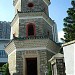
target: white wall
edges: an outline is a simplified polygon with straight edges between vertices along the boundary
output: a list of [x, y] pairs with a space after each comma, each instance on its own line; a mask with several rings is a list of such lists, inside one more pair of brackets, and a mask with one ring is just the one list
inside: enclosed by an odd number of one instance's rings
[[21, 11], [21, 0], [18, 0], [15, 6], [15, 14], [17, 14], [17, 10], [20, 11]]
[[71, 44], [63, 47], [64, 57], [66, 70], [66, 75], [74, 75], [74, 56], [75, 44]]

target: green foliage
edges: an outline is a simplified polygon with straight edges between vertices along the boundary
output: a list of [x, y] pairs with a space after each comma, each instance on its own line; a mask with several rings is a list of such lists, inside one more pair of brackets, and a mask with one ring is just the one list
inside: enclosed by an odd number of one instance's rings
[[4, 64], [0, 69], [1, 72], [2, 70], [2, 75], [10, 75], [9, 70], [8, 66], [9, 68], [9, 66], [8, 63]]
[[52, 64], [48, 63], [48, 75], [52, 75], [51, 65]]
[[0, 72], [2, 72], [2, 67], [0, 67]]
[[61, 40], [65, 41], [63, 42], [68, 42], [74, 40], [75, 40], [75, 1], [73, 1], [71, 2], [72, 8], [68, 8], [67, 12], [68, 16], [65, 18], [64, 19], [64, 29], [63, 27], [64, 34], [64, 38], [61, 38]]

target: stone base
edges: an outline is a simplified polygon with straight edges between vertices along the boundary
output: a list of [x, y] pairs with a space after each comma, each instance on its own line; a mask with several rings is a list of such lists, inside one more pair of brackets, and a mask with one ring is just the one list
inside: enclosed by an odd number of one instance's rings
[[[56, 53], [57, 53], [60, 47], [55, 43], [52, 41], [48, 39], [33, 39], [35, 40], [31, 39], [27, 39], [29, 40], [21, 40], [23, 41], [19, 40], [14, 40], [11, 42], [9, 44], [6, 48], [6, 52], [8, 53], [8, 57], [9, 69], [11, 75], [14, 75], [12, 74], [17, 75], [28, 75], [28, 73], [29, 69], [27, 68], [29, 68], [28, 65], [28, 63], [30, 65], [33, 69], [34, 68], [32, 71], [34, 70], [34, 71], [37, 70], [35, 74], [37, 73], [37, 75], [46, 75], [44, 74], [48, 72], [48, 60]], [[36, 70], [34, 67], [35, 66], [32, 67], [32, 65], [31, 66], [30, 64], [32, 64], [34, 60], [37, 60], [35, 61], [36, 63], [35, 62]]]

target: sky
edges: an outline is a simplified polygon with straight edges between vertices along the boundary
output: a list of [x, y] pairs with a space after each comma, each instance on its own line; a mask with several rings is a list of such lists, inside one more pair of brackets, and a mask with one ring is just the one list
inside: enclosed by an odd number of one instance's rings
[[51, 0], [51, 4], [49, 6], [49, 16], [56, 22], [58, 31], [61, 31], [63, 27], [63, 22], [64, 24], [63, 19], [67, 16], [67, 12], [65, 12], [69, 9], [68, 8], [72, 7], [71, 4], [71, 0]]
[[62, 42], [60, 38], [64, 38], [64, 34], [63, 29], [64, 26], [63, 25], [64, 22], [63, 21], [64, 18], [68, 16], [66, 10], [67, 12], [68, 8], [72, 7], [71, 4], [71, 0], [51, 0], [51, 4], [49, 6], [49, 16], [55, 21], [57, 25], [58, 37], [59, 42]]
[[[53, 19], [51, 20], [54, 20], [55, 21], [57, 25], [57, 29], [58, 31], [60, 36], [58, 37], [62, 36], [60, 34], [64, 32], [62, 32], [63, 26], [63, 22], [64, 24], [63, 19], [67, 16], [67, 12], [65, 11], [69, 10], [67, 9], [71, 7], [71, 0], [51, 0], [51, 4], [49, 6], [49, 17]], [[13, 13], [15, 13], [14, 10], [13, 4], [13, 0], [0, 0], [0, 21], [12, 21], [12, 19], [13, 19], [15, 14]]]

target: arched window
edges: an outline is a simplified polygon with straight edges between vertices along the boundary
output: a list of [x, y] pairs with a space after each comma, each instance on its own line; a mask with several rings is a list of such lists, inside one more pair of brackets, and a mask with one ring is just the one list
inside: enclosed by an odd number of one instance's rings
[[35, 36], [35, 25], [33, 23], [29, 23], [26, 28], [26, 34], [27, 38], [29, 36]]

